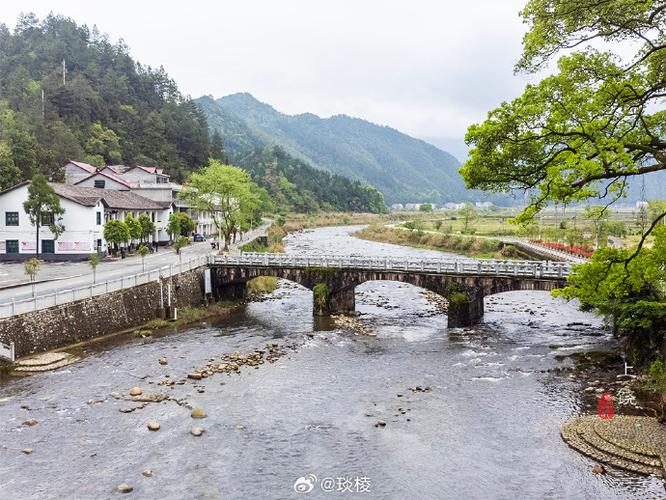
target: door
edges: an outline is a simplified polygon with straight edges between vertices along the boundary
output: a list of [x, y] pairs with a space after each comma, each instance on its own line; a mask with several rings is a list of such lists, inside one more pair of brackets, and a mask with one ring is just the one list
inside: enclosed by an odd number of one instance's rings
[[42, 240], [42, 252], [40, 253], [47, 254], [54, 254], [55, 252], [54, 244], [54, 240]]

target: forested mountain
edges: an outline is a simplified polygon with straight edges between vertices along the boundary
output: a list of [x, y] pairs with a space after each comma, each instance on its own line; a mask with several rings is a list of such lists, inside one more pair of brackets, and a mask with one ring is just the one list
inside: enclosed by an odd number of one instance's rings
[[[423, 141], [415, 139], [389, 127], [379, 126], [363, 120], [343, 115], [322, 119], [310, 113], [292, 116], [283, 114], [246, 93], [240, 93], [217, 99], [220, 116], [225, 116], [222, 120], [215, 120], [217, 111], [212, 107], [210, 98], [202, 98], [197, 101], [206, 112], [211, 127], [225, 137], [233, 137], [235, 128], [240, 122], [245, 125], [252, 143], [274, 144], [283, 148], [288, 153], [321, 169], [372, 184], [384, 193], [387, 202], [426, 201], [438, 203], [480, 198], [477, 193], [466, 191], [461, 177], [458, 172], [459, 162], [451, 155]], [[249, 145], [242, 141], [230, 140], [225, 145], [229, 154], [243, 154]]]
[[123, 42], [111, 43], [107, 36], [60, 16], [50, 15], [42, 21], [30, 14], [20, 16], [13, 34], [4, 24], [0, 24], [0, 162], [3, 166], [3, 177], [29, 178], [34, 171], [41, 171], [57, 180], [62, 174], [60, 168], [67, 159], [80, 159], [97, 165], [122, 163], [131, 164], [164, 165], [176, 179], [182, 179], [190, 170], [205, 164], [209, 155], [208, 130], [205, 116], [191, 100], [181, 95], [176, 84], [162, 68], [152, 69], [135, 62]]
[[256, 180], [270, 190], [280, 209], [314, 210], [321, 209], [378, 211], [385, 207], [377, 190], [314, 169], [273, 148], [265, 149], [265, 142], [255, 137], [241, 120], [235, 120], [220, 109], [209, 115], [214, 125], [223, 120], [226, 125], [223, 136], [210, 132], [205, 114], [190, 98], [184, 96], [163, 68], [153, 69], [133, 61], [124, 42], [111, 43], [107, 36], [62, 16], [50, 15], [41, 22], [32, 13], [20, 17], [14, 31], [0, 23], [0, 189], [8, 187], [41, 171], [54, 180], [62, 180], [62, 166], [70, 159], [81, 160], [95, 165], [118, 164], [156, 165], [165, 168], [175, 181], [182, 181], [193, 171], [207, 164], [209, 157], [230, 161], [223, 147], [243, 153], [232, 157], [253, 173]]
[[248, 170], [255, 181], [268, 190], [277, 206], [297, 211], [335, 210], [380, 212], [386, 209], [382, 194], [372, 187], [360, 181], [352, 181], [345, 177], [316, 169], [303, 160], [296, 158], [249, 128], [244, 121], [217, 104], [212, 97], [205, 96], [197, 99], [197, 103], [207, 116], [209, 125], [214, 134], [213, 142], [217, 141], [216, 137], [221, 138], [224, 149], [224, 157], [232, 163]]

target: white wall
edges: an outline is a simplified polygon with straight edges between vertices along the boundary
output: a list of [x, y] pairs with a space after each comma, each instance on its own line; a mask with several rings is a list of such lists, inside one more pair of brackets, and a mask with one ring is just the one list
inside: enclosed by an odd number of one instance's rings
[[[54, 243], [55, 254], [76, 254], [91, 253], [95, 251], [97, 239], [102, 239], [102, 251], [106, 249], [103, 237], [103, 208], [99, 202], [96, 207], [86, 207], [61, 197], [60, 202], [64, 212], [61, 223], [65, 226], [65, 230]], [[7, 251], [6, 240], [18, 240], [20, 254], [35, 254], [35, 248], [36, 228], [30, 224], [28, 216], [23, 209], [23, 202], [28, 198], [28, 184], [0, 195], [0, 253], [4, 255]], [[8, 212], [19, 212], [19, 226], [6, 226], [6, 214]], [[54, 239], [48, 227], [41, 226], [40, 231], [40, 253], [42, 249], [41, 241]], [[102, 224], [96, 225], [96, 212], [102, 213]]]
[[65, 184], [74, 184], [79, 181], [91, 175], [92, 174], [75, 165], [70, 162], [64, 166], [65, 180]]

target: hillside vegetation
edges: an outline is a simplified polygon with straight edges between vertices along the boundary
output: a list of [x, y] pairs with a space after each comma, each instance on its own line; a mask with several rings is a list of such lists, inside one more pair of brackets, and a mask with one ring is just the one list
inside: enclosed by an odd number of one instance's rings
[[[423, 141], [413, 138], [394, 129], [344, 115], [323, 119], [311, 113], [292, 116], [281, 113], [245, 92], [216, 99], [204, 97], [197, 100], [207, 115], [212, 128], [227, 138], [225, 145], [228, 155], [242, 155], [258, 144], [279, 146], [292, 156], [320, 169], [371, 184], [382, 192], [387, 202], [426, 201], [438, 203], [479, 198], [474, 192], [467, 191], [458, 172], [459, 162], [451, 155]], [[242, 123], [245, 131], [242, 136], [237, 134]]]
[[107, 36], [60, 16], [50, 15], [42, 21], [30, 14], [20, 16], [13, 34], [4, 24], [0, 24], [0, 151], [0, 167], [3, 187], [31, 177], [34, 172], [40, 171], [55, 179], [61, 178], [61, 168], [68, 159], [80, 159], [97, 165], [130, 163], [163, 165], [177, 179], [183, 179], [187, 172], [206, 163], [209, 155], [208, 129], [205, 116], [191, 100], [181, 95], [176, 84], [162, 68], [154, 69], [137, 63], [130, 57], [128, 48], [123, 42], [111, 43]]
[[[163, 68], [154, 69], [134, 61], [123, 41], [112, 43], [107, 36], [62, 16], [50, 15], [41, 21], [30, 13], [20, 17], [14, 31], [0, 23], [0, 189], [7, 188], [40, 172], [54, 180], [62, 180], [62, 166], [70, 159], [81, 160], [99, 166], [110, 164], [137, 164], [162, 166], [177, 181], [183, 181], [192, 172], [207, 164], [210, 157], [223, 161], [233, 161], [250, 172], [255, 180], [271, 192], [278, 209], [300, 211], [339, 210], [380, 212], [385, 209], [381, 194], [370, 186], [320, 171], [275, 149], [266, 150], [265, 142], [255, 137], [242, 121], [235, 120], [221, 109], [208, 113], [216, 131], [221, 120], [226, 125], [223, 135], [211, 133], [205, 112], [189, 98], [184, 96]], [[225, 146], [234, 151], [242, 151], [243, 155], [226, 155]]]

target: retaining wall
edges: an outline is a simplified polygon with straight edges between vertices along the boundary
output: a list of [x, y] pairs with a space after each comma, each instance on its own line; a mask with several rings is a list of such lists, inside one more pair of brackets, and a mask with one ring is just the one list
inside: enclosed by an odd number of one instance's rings
[[[39, 352], [136, 327], [161, 316], [160, 282], [156, 280], [149, 283], [52, 307], [0, 320], [0, 342], [14, 342], [17, 357]], [[204, 266], [163, 280], [164, 305], [167, 305], [167, 285], [172, 284], [172, 306], [180, 308], [191, 306], [200, 306], [204, 301]]]

